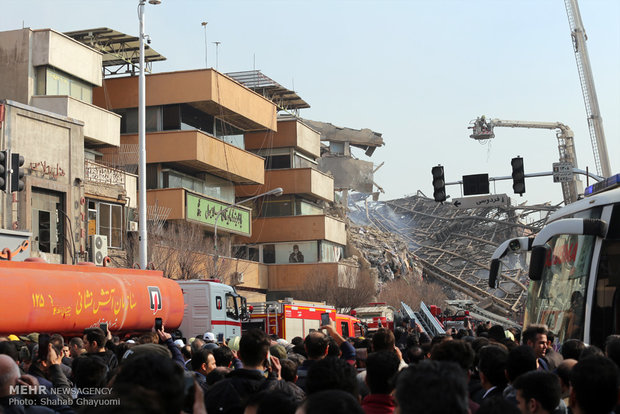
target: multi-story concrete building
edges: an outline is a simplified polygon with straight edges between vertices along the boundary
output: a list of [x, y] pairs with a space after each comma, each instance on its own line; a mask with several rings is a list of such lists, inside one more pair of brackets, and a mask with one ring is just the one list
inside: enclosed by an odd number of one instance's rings
[[2, 193], [2, 222], [4, 228], [31, 231], [31, 255], [44, 257], [48, 261], [61, 263], [87, 259], [88, 235], [101, 234], [106, 235], [109, 246], [121, 248], [124, 241], [124, 209], [136, 201], [136, 177], [94, 162], [99, 145], [115, 147], [120, 143], [121, 116], [92, 104], [93, 89], [102, 85], [102, 54], [62, 34], [49, 29], [34, 30], [28, 28], [0, 33], [0, 99], [1, 148], [24, 156], [25, 191], [8, 194]]
[[[146, 104], [147, 204], [152, 213], [149, 219], [154, 220], [153, 214], [160, 214], [161, 221], [200, 225], [204, 231], [197, 242], [206, 245], [212, 244], [215, 221], [220, 210], [230, 207], [236, 200], [235, 186], [240, 184], [261, 185], [265, 183], [264, 159], [260, 156], [245, 150], [243, 146], [243, 133], [259, 130], [276, 131], [276, 107], [272, 102], [213, 69], [175, 72], [146, 75]], [[217, 276], [228, 282], [264, 293], [267, 288], [265, 269], [254, 262], [230, 263], [230, 235], [235, 234], [249, 237], [252, 233], [251, 209], [242, 205], [230, 208], [225, 215], [227, 219], [218, 221], [218, 267], [206, 266], [203, 270], [211, 276]], [[105, 79], [103, 86], [94, 90], [94, 103], [122, 115], [120, 147], [137, 146], [138, 85], [136, 76]], [[118, 149], [113, 146], [100, 149], [104, 160], [118, 158]], [[203, 254], [196, 259], [210, 263], [215, 250], [195, 247]]]
[[237, 238], [237, 242], [245, 244], [246, 254], [261, 262], [269, 265], [269, 298], [281, 298], [292, 295], [299, 296], [311, 279], [322, 278], [331, 279], [339, 284], [351, 274], [357, 272], [357, 267], [341, 263], [347, 240], [344, 220], [326, 214], [326, 206], [334, 199], [334, 181], [332, 177], [318, 170], [317, 161], [320, 155], [320, 135], [295, 117], [280, 117], [276, 131], [245, 133], [245, 147], [265, 158], [265, 183], [261, 185], [246, 185], [237, 187], [237, 195], [244, 196], [260, 193], [271, 187], [282, 187], [285, 193], [277, 198], [256, 202], [257, 215], [254, 221], [252, 236], [244, 238]]

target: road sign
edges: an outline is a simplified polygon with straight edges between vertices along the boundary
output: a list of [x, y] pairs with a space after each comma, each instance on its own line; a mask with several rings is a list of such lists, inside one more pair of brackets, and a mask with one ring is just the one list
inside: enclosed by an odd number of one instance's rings
[[488, 195], [472, 197], [460, 198], [456, 198], [452, 199], [451, 204], [458, 208], [470, 209], [471, 208], [497, 207], [508, 206], [510, 202], [510, 198], [505, 194], [496, 194], [494, 195]]
[[573, 179], [573, 165], [569, 162], [558, 162], [553, 164], [553, 182], [571, 182]]

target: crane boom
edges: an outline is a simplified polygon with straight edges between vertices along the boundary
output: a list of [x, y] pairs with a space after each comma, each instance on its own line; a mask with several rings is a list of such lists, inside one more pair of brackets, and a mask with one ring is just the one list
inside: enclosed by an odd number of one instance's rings
[[588, 126], [597, 174], [606, 177], [612, 176], [611, 169], [598, 102], [586, 43], [587, 38], [581, 17], [578, 5], [577, 0], [565, 0], [565, 5], [568, 17], [574, 51], [586, 110]]
[[[470, 137], [479, 140], [489, 139], [495, 136], [494, 131], [494, 127], [524, 128], [556, 130], [556, 136], [558, 140], [559, 160], [562, 162], [567, 162], [576, 168], [578, 167], [576, 154], [574, 146], [573, 132], [569, 126], [559, 122], [548, 122], [526, 121], [491, 119], [487, 121], [483, 115], [472, 122], [470, 127], [473, 131]], [[577, 200], [582, 186], [581, 182], [575, 176], [571, 182], [561, 182], [565, 205], [571, 203]]]

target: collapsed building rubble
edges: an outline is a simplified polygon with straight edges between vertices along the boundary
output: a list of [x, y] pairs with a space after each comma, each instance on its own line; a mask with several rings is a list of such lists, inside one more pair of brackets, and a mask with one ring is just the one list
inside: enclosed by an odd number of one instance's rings
[[497, 289], [488, 288], [488, 278], [490, 257], [497, 246], [508, 238], [533, 234], [537, 233], [544, 224], [547, 214], [558, 207], [548, 205], [496, 207], [460, 209], [448, 204], [441, 204], [420, 194], [400, 199], [383, 202], [372, 201], [369, 194], [354, 194], [349, 199], [349, 212], [351, 243], [363, 252], [362, 256], [377, 268], [380, 280], [398, 277], [405, 263], [412, 269], [422, 269], [423, 277], [433, 279], [452, 290], [451, 299], [472, 299], [479, 308], [516, 320], [520, 318], [527, 289], [527, 269], [522, 266], [502, 270]]

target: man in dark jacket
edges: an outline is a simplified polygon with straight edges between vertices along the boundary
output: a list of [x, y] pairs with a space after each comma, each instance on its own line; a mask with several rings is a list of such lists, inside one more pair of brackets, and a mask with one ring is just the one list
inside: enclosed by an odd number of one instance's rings
[[[253, 329], [244, 334], [240, 341], [238, 355], [243, 364], [243, 368], [234, 370], [224, 379], [214, 384], [208, 390], [205, 395], [205, 403], [208, 413], [243, 413], [245, 401], [251, 396], [262, 390], [283, 388], [283, 382], [279, 381], [280, 371], [280, 364], [277, 358], [273, 357], [268, 359], [268, 351], [271, 343], [265, 332], [257, 329]], [[265, 378], [264, 371], [265, 367], [270, 365], [271, 369], [269, 376]]]
[[99, 328], [89, 328], [84, 331], [84, 335], [83, 340], [86, 353], [82, 356], [92, 358], [98, 358], [104, 362], [108, 368], [111, 374], [118, 366], [118, 361], [116, 356], [112, 351], [105, 349], [106, 339], [106, 334]]

